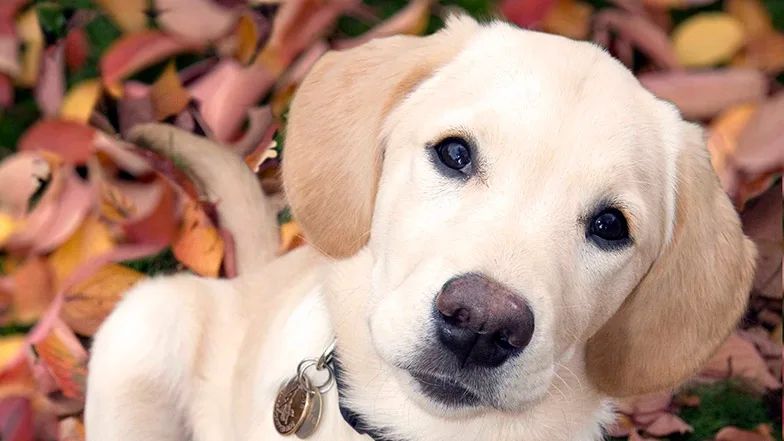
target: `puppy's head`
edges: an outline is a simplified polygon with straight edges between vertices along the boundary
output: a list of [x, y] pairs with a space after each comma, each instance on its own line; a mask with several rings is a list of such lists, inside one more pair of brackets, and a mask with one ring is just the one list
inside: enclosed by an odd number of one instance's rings
[[[341, 292], [337, 305], [365, 301], [367, 317], [352, 318], [351, 332], [363, 335], [404, 394], [430, 413], [491, 409], [513, 412], [544, 396], [558, 367], [576, 353], [592, 385], [605, 394], [618, 397], [668, 387], [692, 373], [729, 333], [742, 313], [753, 273], [754, 247], [742, 234], [739, 219], [712, 171], [700, 129], [682, 120], [675, 108], [646, 92], [629, 71], [595, 46], [555, 36], [520, 30], [503, 23], [482, 25], [464, 17], [450, 21], [445, 30], [425, 38], [400, 36], [372, 41], [356, 49], [324, 55], [303, 83], [292, 104], [283, 168], [284, 185], [294, 214], [312, 244], [334, 258], [349, 258], [361, 250], [373, 258], [368, 292]], [[338, 342], [353, 340], [338, 329]]]

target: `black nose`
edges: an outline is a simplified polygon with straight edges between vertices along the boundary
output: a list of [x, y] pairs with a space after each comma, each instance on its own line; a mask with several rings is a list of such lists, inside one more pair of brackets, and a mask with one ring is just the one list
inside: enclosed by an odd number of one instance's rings
[[530, 341], [534, 332], [534, 313], [522, 298], [506, 286], [479, 274], [468, 274], [453, 279], [446, 283], [434, 302], [441, 319], [436, 324], [437, 334], [443, 345], [457, 357], [463, 367], [471, 365], [485, 367], [498, 367], [512, 356], [520, 353]]

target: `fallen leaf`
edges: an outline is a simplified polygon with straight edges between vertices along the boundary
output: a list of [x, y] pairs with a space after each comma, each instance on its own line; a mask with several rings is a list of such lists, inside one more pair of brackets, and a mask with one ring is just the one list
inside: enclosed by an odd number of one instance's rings
[[50, 179], [52, 173], [51, 164], [38, 154], [34, 152], [21, 152], [8, 157], [0, 163], [0, 212], [7, 214], [13, 219], [19, 219], [27, 214], [30, 200], [35, 193], [40, 189], [42, 184]]
[[776, 75], [784, 71], [784, 34], [777, 32], [771, 32], [748, 42], [744, 51], [740, 52], [731, 62], [731, 66], [736, 67], [742, 67], [755, 68], [763, 71], [769, 74]]
[[233, 55], [241, 64], [246, 65], [250, 63], [256, 53], [259, 42], [259, 34], [256, 23], [246, 15], [242, 15], [239, 19], [235, 31], [235, 37], [238, 43]]
[[64, 46], [66, 64], [70, 72], [77, 72], [83, 68], [88, 59], [90, 48], [86, 33], [81, 27], [76, 29], [72, 29], [66, 36]]
[[70, 417], [64, 419], [59, 422], [58, 433], [59, 431], [59, 441], [85, 441], [86, 437], [84, 425], [78, 417]]
[[[758, 251], [755, 275], [753, 283], [753, 294], [773, 299], [782, 299], [782, 256], [784, 240], [782, 236], [782, 197], [780, 188], [770, 186], [760, 196], [756, 202], [741, 213], [741, 217], [744, 233], [755, 242]], [[779, 311], [771, 315], [775, 322], [770, 325], [781, 323], [781, 315]]]
[[72, 88], [63, 101], [60, 111], [60, 118], [64, 121], [70, 121], [83, 124], [87, 123], [100, 96], [102, 88], [99, 80], [92, 79], [85, 80]]
[[191, 201], [186, 204], [181, 228], [172, 245], [172, 251], [177, 259], [197, 274], [206, 277], [217, 277], [220, 269], [224, 253], [224, 243], [218, 231], [197, 202]]
[[15, 79], [17, 84], [22, 87], [30, 88], [35, 86], [39, 74], [41, 59], [43, 53], [44, 43], [44, 38], [38, 18], [36, 8], [32, 8], [18, 16], [16, 26], [19, 38], [24, 44], [23, 59], [22, 68], [20, 73]]
[[130, 33], [142, 31], [147, 28], [147, 18], [148, 0], [94, 0], [102, 9], [107, 12], [114, 22], [124, 31]]
[[29, 399], [25, 397], [10, 397], [0, 400], [0, 439], [10, 441], [36, 441], [33, 411]]
[[125, 83], [124, 95], [117, 104], [118, 119], [120, 134], [126, 139], [131, 129], [137, 125], [155, 121], [155, 110], [150, 91], [150, 87], [138, 82], [133, 81]]
[[60, 389], [66, 397], [83, 400], [85, 392], [88, 356], [78, 339], [68, 327], [60, 320], [56, 320], [49, 333], [41, 340], [33, 343], [37, 354], [52, 374]]
[[743, 430], [732, 426], [724, 428], [717, 432], [714, 438], [715, 441], [775, 441], [775, 439], [769, 435], [765, 435], [758, 432]]
[[744, 378], [752, 381], [760, 387], [771, 389], [781, 387], [781, 383], [770, 373], [764, 360], [753, 344], [743, 339], [736, 334], [732, 334], [717, 351], [709, 362], [705, 364], [700, 373], [702, 377], [713, 379]]
[[156, 0], [156, 7], [159, 12], [156, 21], [162, 29], [171, 34], [184, 40], [202, 43], [211, 42], [228, 34], [236, 23], [238, 19], [238, 9], [224, 7], [220, 4], [212, 0]]
[[174, 191], [166, 181], [159, 179], [156, 185], [161, 186], [160, 197], [156, 207], [150, 213], [143, 213], [131, 220], [127, 221], [122, 224], [122, 229], [128, 241], [135, 244], [141, 244], [159, 247], [167, 246], [176, 235], [177, 221], [175, 214], [175, 206], [174, 202], [175, 198]]
[[653, 63], [665, 69], [676, 69], [681, 66], [676, 53], [666, 33], [659, 27], [644, 16], [627, 13], [611, 9], [604, 9], [596, 14], [594, 20], [595, 34], [594, 41], [608, 48], [609, 42], [609, 34], [616, 33], [621, 41], [626, 41], [647, 55]]
[[160, 31], [150, 30], [125, 36], [112, 44], [103, 56], [100, 63], [100, 69], [103, 82], [107, 88], [117, 88], [122, 79], [140, 70], [171, 56], [188, 52], [202, 52], [205, 48], [204, 44], [197, 42], [179, 40]]
[[671, 413], [665, 413], [644, 428], [644, 433], [654, 436], [666, 436], [677, 433], [682, 434], [693, 432], [694, 430], [691, 426], [685, 423], [682, 419]]
[[190, 94], [183, 86], [177, 74], [175, 63], [170, 61], [164, 71], [155, 82], [150, 89], [150, 98], [153, 107], [155, 119], [159, 121], [174, 115], [178, 114], [184, 110], [190, 101]]
[[6, 74], [0, 72], [0, 111], [4, 110], [8, 108], [13, 105], [14, 101], [14, 90], [11, 78]]
[[395, 35], [420, 35], [425, 32], [430, 18], [430, 11], [434, 3], [434, 0], [411, 0], [404, 8], [388, 19], [358, 37], [340, 41], [333, 42], [333, 49], [342, 50], [361, 45], [375, 38], [382, 38]]
[[240, 139], [226, 147], [238, 154], [238, 156], [245, 158], [249, 155], [259, 146], [264, 144], [269, 145], [277, 125], [274, 121], [273, 113], [269, 106], [265, 106], [258, 108], [253, 108], [248, 113], [248, 128]]
[[746, 35], [742, 23], [727, 13], [719, 12], [704, 12], [689, 18], [674, 29], [672, 36], [673, 46], [680, 62], [683, 66], [696, 68], [713, 66], [729, 61], [743, 46], [746, 40]]
[[65, 91], [65, 80], [64, 49], [63, 45], [57, 45], [45, 51], [41, 64], [40, 71], [40, 76], [34, 90], [35, 99], [44, 116], [51, 117], [56, 116], [64, 97]]
[[12, 300], [9, 310], [4, 313], [1, 321], [6, 325], [13, 324], [32, 324], [42, 315], [54, 297], [52, 271], [44, 257], [31, 257], [15, 271], [11, 275], [13, 281], [14, 289], [11, 294]]
[[100, 255], [107, 253], [115, 247], [115, 243], [113, 239], [109, 228], [96, 214], [87, 217], [79, 228], [70, 238], [51, 254], [49, 259], [55, 274], [55, 286], [57, 291], [61, 290], [65, 279], [83, 262]]
[[698, 120], [711, 118], [728, 108], [740, 104], [760, 101], [766, 96], [768, 89], [768, 82], [766, 78], [761, 72], [751, 69], [722, 69], [711, 71], [669, 72], [646, 73], [639, 76], [640, 83], [658, 97], [671, 102], [677, 106], [684, 117], [689, 120]]
[[707, 146], [711, 156], [711, 162], [714, 169], [722, 182], [726, 182], [730, 178], [725, 175], [732, 172], [729, 168], [728, 157], [736, 152], [739, 137], [751, 118], [757, 111], [760, 106], [756, 103], [743, 103], [731, 107], [721, 112], [711, 123], [708, 130]]
[[590, 21], [594, 10], [592, 6], [579, 0], [558, 0], [555, 6], [547, 14], [542, 24], [542, 27], [544, 31], [568, 37], [574, 39], [584, 40], [588, 38], [590, 31]]
[[68, 290], [61, 314], [64, 322], [77, 333], [86, 336], [92, 336], [121, 299], [124, 293], [139, 281], [145, 278], [144, 274], [124, 266], [116, 264], [107, 264], [99, 269], [95, 274]]
[[504, 16], [514, 23], [523, 28], [530, 28], [539, 23], [546, 15], [555, 4], [555, 0], [502, 0], [500, 4], [500, 10]]
[[742, 25], [745, 32], [749, 40], [753, 40], [766, 34], [770, 33], [774, 30], [770, 14], [766, 6], [759, 0], [725, 0], [724, 5], [725, 11]]
[[289, 221], [280, 226], [281, 243], [279, 247], [279, 253], [282, 254], [292, 250], [304, 244], [303, 232], [298, 224], [294, 221]]
[[55, 153], [66, 162], [79, 165], [85, 164], [94, 151], [95, 129], [75, 122], [52, 118], [39, 120], [26, 130], [17, 144], [18, 151], [29, 151], [38, 152], [43, 151]]

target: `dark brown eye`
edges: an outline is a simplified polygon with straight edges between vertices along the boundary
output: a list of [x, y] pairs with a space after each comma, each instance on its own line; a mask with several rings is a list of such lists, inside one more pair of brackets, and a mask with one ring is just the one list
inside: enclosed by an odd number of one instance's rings
[[462, 171], [471, 165], [472, 160], [471, 153], [466, 141], [459, 138], [448, 138], [438, 143], [435, 147], [434, 147], [440, 161], [446, 166], [454, 170]]
[[595, 238], [601, 239], [606, 242], [616, 243], [621, 241], [625, 241], [629, 239], [629, 234], [627, 221], [623, 214], [620, 210], [613, 208], [609, 208], [601, 211], [594, 216], [590, 222], [589, 227], [589, 234]]

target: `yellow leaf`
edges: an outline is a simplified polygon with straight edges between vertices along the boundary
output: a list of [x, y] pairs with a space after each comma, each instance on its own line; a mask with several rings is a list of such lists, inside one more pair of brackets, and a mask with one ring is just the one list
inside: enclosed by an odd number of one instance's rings
[[101, 84], [99, 80], [92, 79], [83, 81], [72, 88], [68, 93], [64, 99], [60, 111], [60, 117], [65, 120], [86, 124], [100, 96], [101, 90]]
[[114, 245], [109, 228], [101, 221], [97, 215], [89, 215], [79, 228], [70, 238], [51, 254], [50, 261], [55, 274], [55, 290], [58, 290], [61, 284], [77, 267], [88, 259], [105, 253], [111, 250]]
[[672, 40], [676, 54], [680, 62], [686, 67], [709, 67], [729, 61], [743, 46], [746, 40], [745, 32], [741, 22], [726, 13], [720, 12], [707, 12], [693, 16], [682, 23], [673, 31]]
[[144, 274], [121, 265], [115, 264], [109, 264], [104, 266], [89, 278], [70, 289], [66, 296], [61, 316], [64, 322], [76, 332], [82, 335], [91, 336], [95, 333], [100, 325], [111, 312], [127, 290], [139, 281], [145, 278]]
[[3, 246], [14, 230], [17, 225], [17, 223], [12, 217], [5, 213], [0, 213], [0, 246]]
[[99, 6], [106, 11], [119, 28], [128, 33], [141, 31], [147, 29], [147, 18], [146, 11], [148, 8], [148, 0], [96, 0]]
[[725, 11], [736, 19], [742, 24], [749, 39], [751, 40], [774, 31], [770, 14], [764, 4], [759, 0], [725, 0]]
[[258, 39], [258, 34], [255, 22], [244, 14], [239, 20], [235, 32], [238, 43], [233, 56], [242, 64], [246, 64], [250, 62], [257, 49]]
[[19, 38], [24, 44], [23, 61], [22, 71], [19, 76], [15, 79], [17, 84], [22, 87], [33, 87], [36, 83], [38, 78], [43, 50], [45, 41], [38, 17], [36, 8], [31, 8], [19, 16], [16, 23], [16, 27]]
[[[224, 242], [218, 231], [204, 212], [196, 202], [190, 202], [185, 207], [181, 229], [172, 246], [173, 253], [178, 260], [199, 275], [206, 277], [217, 277], [224, 254]], [[237, 241], [243, 238], [236, 238]]]
[[0, 370], [6, 367], [6, 365], [15, 359], [23, 348], [25, 343], [25, 335], [12, 335], [0, 338]]
[[33, 344], [38, 355], [66, 397], [78, 399], [84, 399], [87, 369], [87, 353], [71, 330], [61, 321], [57, 321], [48, 334], [38, 342]]
[[295, 221], [289, 221], [289, 222], [282, 224], [280, 228], [281, 232], [281, 243], [279, 249], [279, 253], [284, 253], [292, 250], [304, 244], [303, 233], [300, 226]]
[[180, 114], [186, 107], [190, 99], [190, 94], [183, 86], [177, 73], [174, 61], [170, 61], [161, 75], [151, 87], [150, 94], [156, 119], [162, 120], [170, 116]]
[[543, 29], [547, 32], [565, 36], [574, 39], [587, 39], [590, 29], [590, 21], [593, 11], [593, 7], [589, 4], [573, 0], [558, 0], [555, 6], [548, 13], [542, 23]]

